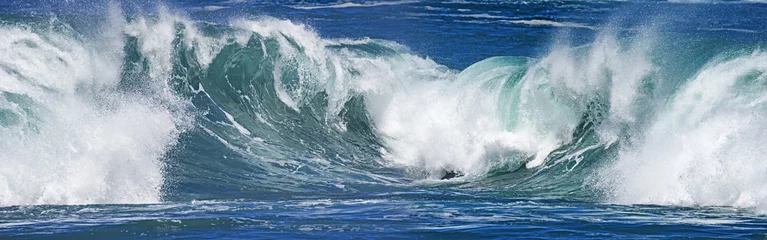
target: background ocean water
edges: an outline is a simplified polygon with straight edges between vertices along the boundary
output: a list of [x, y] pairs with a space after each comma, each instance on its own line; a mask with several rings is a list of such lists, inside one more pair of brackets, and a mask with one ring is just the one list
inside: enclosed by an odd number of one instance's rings
[[510, 238], [765, 238], [767, 198], [764, 136], [767, 132], [767, 51], [767, 5], [758, 1], [528, 1], [362, 1], [358, 2], [186, 1], [65, 1], [13, 0], [0, 3], [0, 227], [0, 236], [43, 238]]

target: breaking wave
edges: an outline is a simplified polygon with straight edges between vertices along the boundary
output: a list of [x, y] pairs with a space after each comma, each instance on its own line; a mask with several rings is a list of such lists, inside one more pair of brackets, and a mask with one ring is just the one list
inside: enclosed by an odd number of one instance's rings
[[[433, 184], [494, 191], [513, 196], [560, 197], [632, 204], [719, 205], [765, 209], [767, 190], [761, 187], [767, 174], [761, 137], [765, 135], [767, 54], [758, 47], [716, 48], [716, 40], [701, 40], [680, 49], [650, 26], [628, 34], [601, 28], [589, 45], [571, 46], [563, 36], [540, 58], [501, 56], [480, 61], [461, 71], [449, 69], [394, 42], [375, 39], [323, 39], [308, 26], [268, 17], [234, 20], [225, 24], [195, 22], [161, 7], [156, 16], [126, 17], [114, 6], [98, 31], [76, 28], [55, 17], [46, 21], [9, 20], [0, 27], [0, 92], [0, 157], [5, 167], [0, 168], [0, 205], [114, 203], [146, 203], [184, 199], [278, 196], [282, 194], [338, 194]], [[533, 20], [519, 24], [557, 24]]]

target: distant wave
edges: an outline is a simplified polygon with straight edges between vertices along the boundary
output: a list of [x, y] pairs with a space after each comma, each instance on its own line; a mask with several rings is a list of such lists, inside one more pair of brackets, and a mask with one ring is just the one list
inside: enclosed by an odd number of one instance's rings
[[668, 2], [673, 3], [694, 4], [710, 4], [735, 3], [735, 4], [742, 3], [767, 3], [767, 0], [752, 0], [732, 1], [711, 0], [668, 0]]
[[668, 0], [668, 2], [673, 3], [711, 3], [716, 1], [706, 0]]
[[506, 23], [519, 24], [535, 26], [547, 26], [560, 27], [581, 28], [592, 29], [593, 31], [595, 27], [577, 23], [565, 22], [557, 22], [548, 20], [534, 19], [532, 20], [518, 20], [502, 21]]
[[698, 30], [711, 31], [727, 31], [732, 32], [749, 33], [758, 33], [758, 31], [750, 30], [746, 29], [728, 28], [702, 28]]
[[505, 16], [486, 14], [487, 13], [483, 13], [479, 14], [412, 14], [412, 16], [425, 17], [447, 17], [464, 18], [485, 19], [513, 19], [513, 18]]
[[[425, 6], [424, 8], [427, 10], [434, 11], [449, 11], [453, 10], [453, 9], [440, 7]], [[472, 10], [468, 9], [458, 8], [460, 9], [454, 9], [455, 10], [459, 12], [468, 12]]]
[[502, 16], [487, 14], [465, 14], [463, 15], [457, 15], [455, 16], [464, 17], [478, 18], [495, 19], [507, 19], [511, 17]]
[[219, 6], [212, 5], [208, 6], [202, 7], [202, 10], [209, 11], [216, 11], [218, 10], [230, 8], [231, 7]]
[[309, 6], [288, 6], [295, 9], [309, 10], [320, 9], [345, 8], [366, 7], [388, 6], [407, 4], [415, 3], [419, 1], [407, 0], [409, 1], [404, 1], [382, 2], [377, 2], [355, 3], [350, 2], [344, 3], [327, 5]]
[[446, 11], [451, 10], [447, 8], [439, 7], [426, 6], [424, 7], [426, 10], [435, 11]]

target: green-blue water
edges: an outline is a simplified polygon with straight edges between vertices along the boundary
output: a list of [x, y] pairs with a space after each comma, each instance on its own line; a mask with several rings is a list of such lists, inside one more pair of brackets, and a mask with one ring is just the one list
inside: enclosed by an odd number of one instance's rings
[[767, 127], [767, 53], [763, 50], [767, 37], [767, 5], [757, 2], [594, 2], [560, 1], [532, 2], [404, 1], [310, 3], [235, 1], [170, 1], [162, 3], [135, 1], [22, 1], [0, 2], [0, 237], [98, 238], [572, 238], [652, 238], [656, 237], [727, 238], [764, 238], [767, 227], [767, 165], [764, 161]]

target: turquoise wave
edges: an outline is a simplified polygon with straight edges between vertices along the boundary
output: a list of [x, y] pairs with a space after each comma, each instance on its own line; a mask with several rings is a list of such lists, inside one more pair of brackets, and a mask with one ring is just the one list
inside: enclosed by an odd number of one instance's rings
[[152, 17], [126, 17], [114, 6], [101, 29], [78, 29], [59, 19], [7, 19], [0, 28], [0, 61], [0, 140], [0, 158], [12, 167], [0, 169], [0, 205], [111, 203], [143, 203], [197, 199], [276, 198], [287, 196], [343, 196], [349, 194], [374, 194], [412, 188], [450, 188], [506, 196], [578, 199], [592, 201], [686, 205], [721, 205], [762, 209], [767, 193], [759, 187], [767, 171], [759, 159], [764, 148], [758, 143], [766, 126], [763, 121], [767, 55], [758, 46], [707, 39], [681, 42], [679, 36], [647, 28], [632, 32], [601, 30], [591, 43], [577, 47], [566, 44], [566, 36], [541, 57], [499, 56], [480, 61], [461, 71], [447, 68], [396, 43], [377, 39], [325, 39], [305, 25], [268, 17], [236, 20], [226, 24], [198, 22], [163, 11]]

